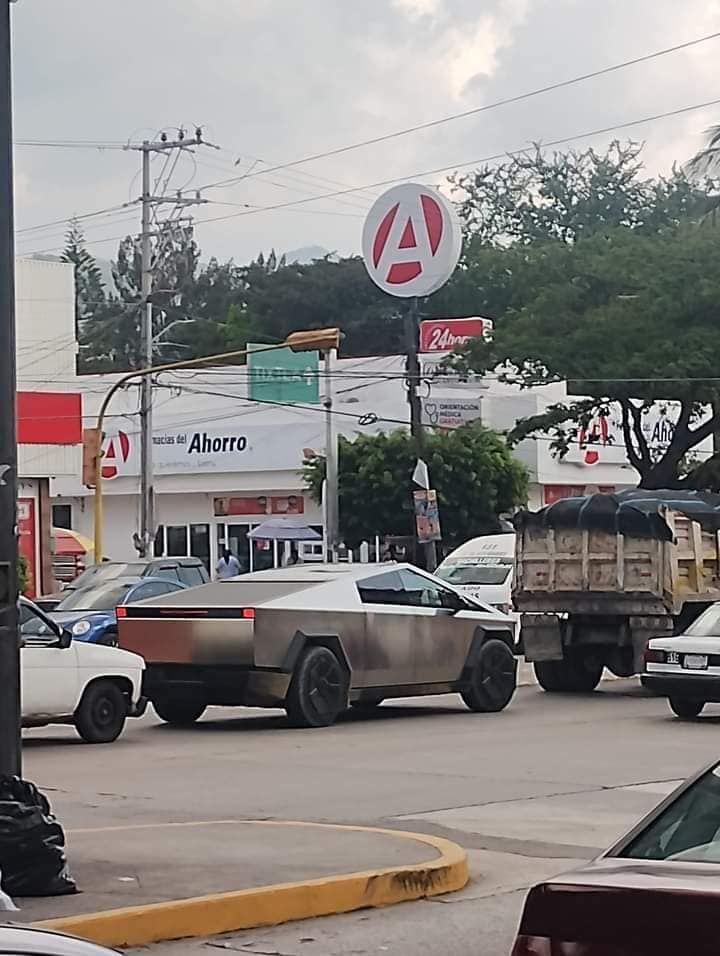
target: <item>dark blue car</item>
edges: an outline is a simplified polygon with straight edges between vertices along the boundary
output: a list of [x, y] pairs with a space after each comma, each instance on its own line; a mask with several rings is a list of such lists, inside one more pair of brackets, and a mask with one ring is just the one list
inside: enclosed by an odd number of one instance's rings
[[185, 585], [162, 578], [129, 576], [116, 578], [107, 582], [69, 592], [49, 616], [71, 632], [75, 640], [98, 644], [113, 645], [117, 643], [117, 625], [116, 608], [154, 597], [171, 594], [185, 589]]

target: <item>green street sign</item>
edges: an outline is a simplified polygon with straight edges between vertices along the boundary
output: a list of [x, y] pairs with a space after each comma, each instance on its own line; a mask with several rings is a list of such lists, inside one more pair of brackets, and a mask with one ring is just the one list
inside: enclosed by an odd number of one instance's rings
[[249, 384], [249, 396], [251, 400], [291, 403], [319, 404], [319, 368], [317, 352], [294, 352], [288, 348], [265, 351], [254, 351], [268, 348], [260, 344], [248, 344], [248, 353], [247, 364]]

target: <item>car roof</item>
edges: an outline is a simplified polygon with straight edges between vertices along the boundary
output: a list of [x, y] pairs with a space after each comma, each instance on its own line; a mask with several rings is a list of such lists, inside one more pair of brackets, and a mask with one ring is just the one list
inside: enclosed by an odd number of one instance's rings
[[408, 569], [415, 571], [420, 570], [409, 563], [384, 562], [379, 564], [343, 563], [334, 564], [312, 563], [294, 565], [282, 568], [252, 572], [225, 579], [218, 583], [225, 585], [245, 581], [257, 581], [299, 583], [307, 585], [320, 584], [339, 579], [356, 580], [395, 570]]

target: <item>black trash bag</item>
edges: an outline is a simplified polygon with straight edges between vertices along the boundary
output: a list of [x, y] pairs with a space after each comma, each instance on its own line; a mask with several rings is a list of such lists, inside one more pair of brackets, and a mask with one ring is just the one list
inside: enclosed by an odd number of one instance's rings
[[0, 871], [3, 889], [10, 897], [28, 897], [65, 895], [77, 892], [76, 884], [68, 872], [64, 849], [65, 839], [63, 829], [52, 813], [48, 800], [32, 783], [13, 776], [0, 776]]

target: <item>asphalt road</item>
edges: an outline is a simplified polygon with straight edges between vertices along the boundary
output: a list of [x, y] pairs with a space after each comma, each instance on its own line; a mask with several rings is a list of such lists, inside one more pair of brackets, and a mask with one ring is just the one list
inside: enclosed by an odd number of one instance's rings
[[454, 839], [469, 849], [474, 879], [464, 892], [450, 898], [242, 934], [209, 944], [183, 943], [159, 947], [183, 955], [220, 946], [246, 953], [318, 956], [380, 952], [453, 956], [502, 956], [509, 952], [526, 886], [604, 848], [684, 776], [718, 756], [719, 707], [709, 707], [701, 720], [687, 723], [672, 718], [665, 702], [645, 697], [634, 681], [613, 681], [587, 697], [556, 697], [530, 687], [520, 689], [510, 708], [499, 715], [470, 715], [456, 697], [385, 704], [370, 719], [353, 713], [333, 728], [311, 731], [291, 730], [279, 712], [213, 710], [192, 730], [172, 730], [151, 716], [131, 723], [122, 739], [107, 747], [87, 747], [66, 727], [31, 731], [25, 737], [25, 775], [47, 790], [66, 827], [109, 826], [132, 822], [203, 821], [236, 818], [264, 818], [368, 824], [434, 832]]

